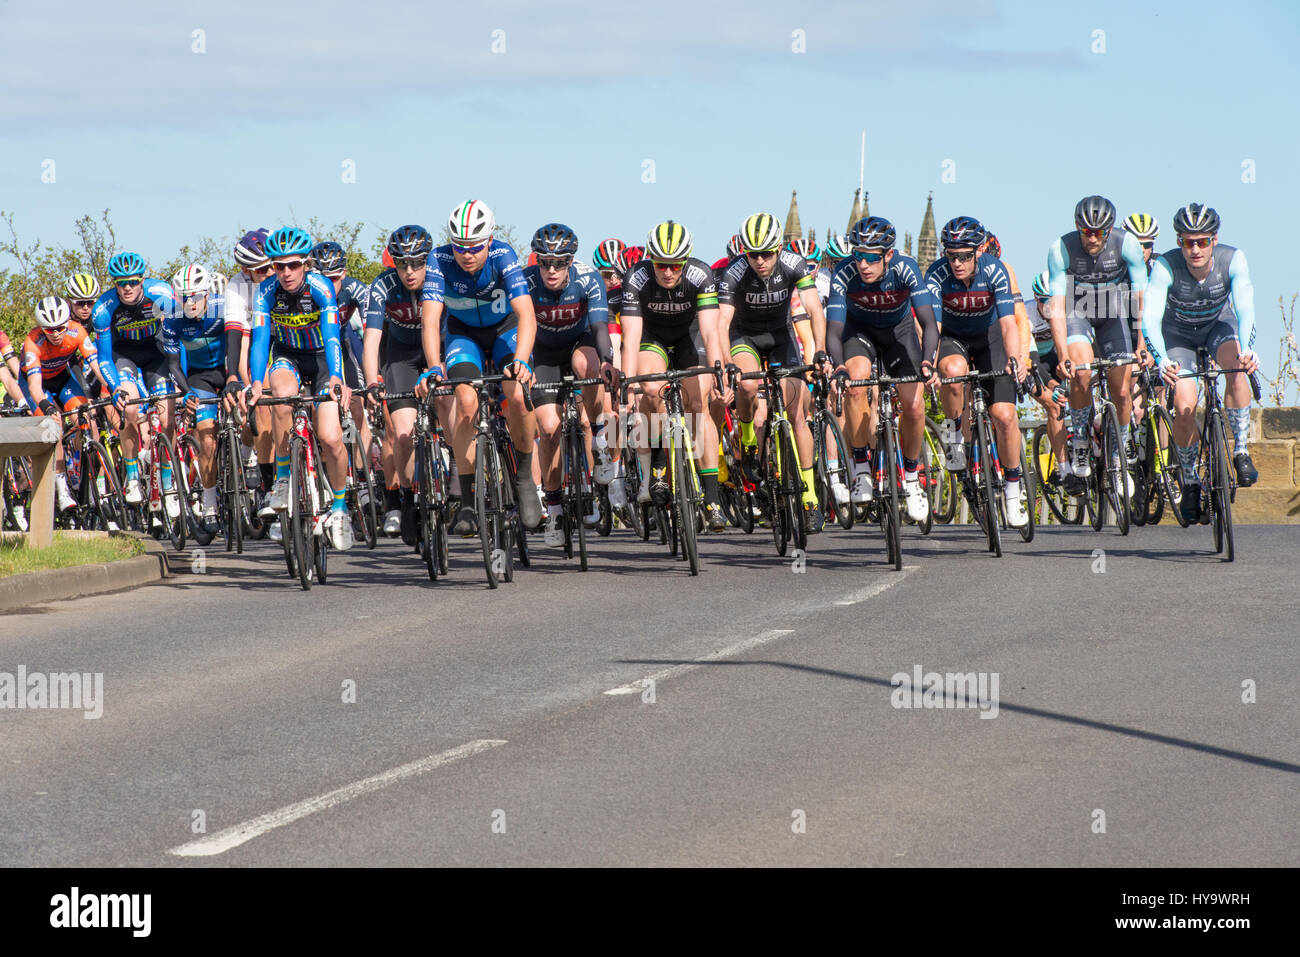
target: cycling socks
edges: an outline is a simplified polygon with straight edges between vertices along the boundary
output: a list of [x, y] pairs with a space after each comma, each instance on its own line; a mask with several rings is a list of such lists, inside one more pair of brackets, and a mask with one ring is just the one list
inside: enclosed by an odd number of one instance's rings
[[414, 494], [412, 488], [401, 488], [398, 494], [398, 499], [401, 508], [410, 508], [414, 507]]
[[804, 486], [804, 490], [802, 496], [802, 502], [805, 506], [810, 504], [814, 506], [818, 505], [818, 501], [815, 489], [814, 471], [812, 467], [799, 469]]
[[1069, 408], [1072, 427], [1074, 444], [1079, 447], [1086, 447], [1089, 443], [1090, 432], [1093, 413], [1092, 405], [1081, 409]]
[[1225, 407], [1226, 416], [1234, 437], [1234, 454], [1246, 453], [1250, 422], [1249, 415], [1249, 408], [1231, 408]]
[[718, 504], [718, 470], [716, 469], [700, 469], [699, 472], [701, 479], [706, 503]]
[[276, 471], [275, 476], [276, 482], [282, 479], [287, 480], [290, 476], [290, 459], [287, 457], [282, 458], [277, 455], [275, 459], [275, 467]]
[[1175, 445], [1176, 450], [1182, 474], [1183, 484], [1195, 484], [1198, 480], [1196, 474], [1196, 464], [1199, 457], [1199, 441], [1195, 441], [1191, 446], [1186, 447]]
[[903, 463], [904, 477], [905, 481], [912, 481], [916, 480], [918, 476], [919, 460], [903, 457]]
[[346, 510], [346, 490], [333, 492], [333, 496], [332, 511], [337, 512], [342, 512]]
[[275, 479], [275, 466], [270, 463], [259, 463], [259, 470], [264, 488], [269, 490]]
[[466, 508], [474, 509], [473, 474], [467, 476], [460, 476], [459, 481], [461, 492], [461, 507]]
[[394, 511], [400, 509], [402, 503], [399, 488], [395, 486], [385, 490], [385, 511]]
[[748, 421], [740, 420], [739, 425], [741, 444], [745, 446], [756, 446], [757, 444], [753, 420]]
[[124, 460], [125, 472], [127, 481], [139, 480], [139, 462], [138, 458], [127, 458]]
[[160, 465], [161, 481], [161, 486], [163, 490], [171, 490], [173, 481], [172, 466], [169, 461]]

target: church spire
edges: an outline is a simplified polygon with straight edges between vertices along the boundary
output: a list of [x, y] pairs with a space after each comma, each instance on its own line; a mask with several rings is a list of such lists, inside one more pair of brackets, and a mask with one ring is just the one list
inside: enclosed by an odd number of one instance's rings
[[932, 203], [932, 191], [927, 197], [927, 204], [920, 232], [917, 238], [917, 262], [923, 272], [927, 270], [938, 257], [938, 239]]
[[802, 238], [802, 233], [797, 204], [797, 191], [792, 190], [792, 196], [785, 221], [783, 238], [786, 243], [793, 239]]

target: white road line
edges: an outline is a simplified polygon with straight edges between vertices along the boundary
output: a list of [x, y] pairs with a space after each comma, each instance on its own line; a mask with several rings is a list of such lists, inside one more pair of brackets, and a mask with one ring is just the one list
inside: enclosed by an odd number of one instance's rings
[[253, 819], [191, 842], [169, 849], [168, 854], [185, 857], [218, 855], [243, 844], [274, 829], [380, 789], [464, 758], [506, 744], [505, 740], [479, 739], [441, 753], [403, 765], [314, 797], [289, 805]]
[[871, 598], [896, 584], [913, 571], [920, 567], [915, 565], [910, 566], [904, 565], [901, 572], [889, 573], [889, 576], [863, 590], [859, 591], [834, 602], [838, 606], [846, 606], [856, 604]]
[[773, 629], [696, 659], [689, 663], [679, 664], [628, 684], [605, 691], [606, 695], [640, 694], [651, 681], [657, 683], [680, 675], [696, 668], [705, 663], [739, 654], [752, 648], [792, 633], [794, 629]]

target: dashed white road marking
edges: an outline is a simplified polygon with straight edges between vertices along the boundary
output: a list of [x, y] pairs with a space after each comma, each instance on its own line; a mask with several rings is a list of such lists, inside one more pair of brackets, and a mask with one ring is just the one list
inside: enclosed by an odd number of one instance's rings
[[203, 838], [169, 849], [168, 854], [181, 857], [212, 856], [226, 852], [272, 830], [404, 780], [470, 756], [506, 744], [506, 740], [478, 739], [441, 753], [406, 764], [311, 798], [281, 808]]
[[888, 577], [883, 579], [868, 587], [834, 602], [838, 606], [846, 606], [859, 603], [877, 595], [901, 581], [909, 574], [921, 566], [915, 565], [904, 565], [900, 572], [890, 573]]
[[772, 629], [706, 655], [688, 663], [679, 664], [628, 684], [605, 691], [606, 695], [640, 694], [650, 681], [657, 683], [675, 677], [713, 661], [733, 656], [760, 645], [793, 633], [794, 629]]

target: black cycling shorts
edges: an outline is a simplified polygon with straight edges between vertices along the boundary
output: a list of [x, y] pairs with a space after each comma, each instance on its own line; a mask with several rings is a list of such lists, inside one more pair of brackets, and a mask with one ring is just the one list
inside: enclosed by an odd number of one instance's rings
[[[941, 335], [938, 356], [940, 361], [951, 355], [961, 355], [966, 358], [969, 371], [988, 372], [1001, 372], [1005, 370], [1007, 359], [1000, 323], [995, 322], [987, 331], [970, 336], [956, 336], [946, 332]], [[986, 386], [990, 405], [1002, 402], [1017, 403], [1014, 380], [1006, 376], [992, 380], [991, 389]]]
[[878, 374], [877, 359], [882, 359], [887, 375], [897, 378], [915, 377], [921, 374], [921, 345], [917, 335], [915, 321], [910, 311], [895, 327], [876, 327], [860, 324], [845, 324], [842, 336], [844, 360], [854, 357], [864, 357], [872, 362], [873, 372]]

